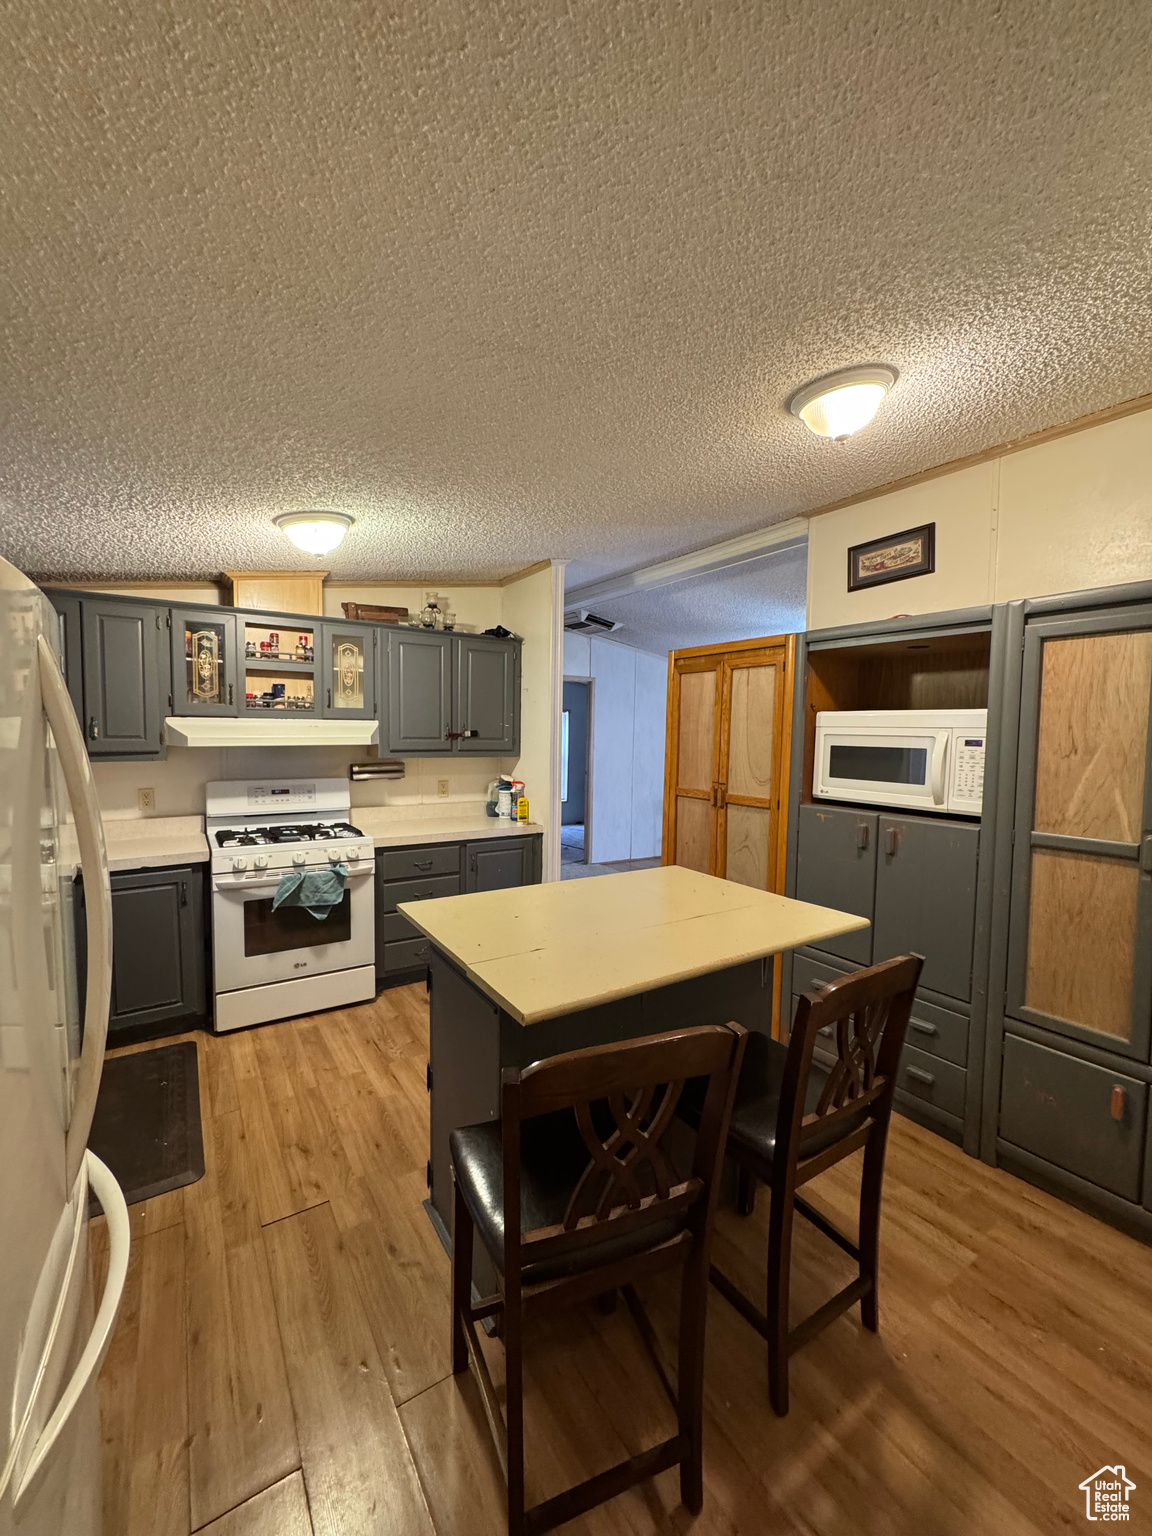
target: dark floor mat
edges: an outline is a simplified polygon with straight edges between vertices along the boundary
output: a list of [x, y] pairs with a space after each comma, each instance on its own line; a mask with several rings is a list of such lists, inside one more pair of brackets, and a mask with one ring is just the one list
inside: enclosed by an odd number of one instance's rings
[[89, 1143], [90, 1149], [106, 1163], [118, 1181], [129, 1205], [197, 1181], [205, 1172], [199, 1101], [197, 1054], [195, 1042], [187, 1041], [105, 1060]]

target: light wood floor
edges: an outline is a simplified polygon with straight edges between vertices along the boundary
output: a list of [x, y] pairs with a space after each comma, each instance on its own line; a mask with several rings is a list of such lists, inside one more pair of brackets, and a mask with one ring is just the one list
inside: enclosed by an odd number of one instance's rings
[[[448, 1262], [424, 1213], [426, 1004], [422, 988], [406, 987], [365, 1006], [218, 1038], [198, 1035], [207, 1173], [198, 1184], [133, 1208], [135, 1238], [123, 1311], [101, 1381], [107, 1536], [423, 1536], [485, 1536], [502, 1530], [503, 1497], [472, 1382], [448, 1375]], [[778, 1421], [767, 1406], [762, 1344], [714, 1291], [710, 1300], [704, 1512], [694, 1523], [679, 1504], [675, 1471], [569, 1525], [571, 1533], [842, 1533], [846, 1536], [1041, 1536], [1082, 1527], [1080, 1481], [1105, 1463], [1123, 1463], [1136, 1484], [1129, 1529], [1152, 1529], [1152, 1251], [897, 1118], [886, 1188], [879, 1338], [844, 1317], [793, 1360], [791, 1416]], [[607, 1319], [589, 1307], [529, 1336], [529, 1498], [542, 1497], [671, 1433], [668, 1406], [623, 1308]], [[800, 1222], [793, 1305], [808, 1311], [844, 1280], [845, 1256]], [[754, 1294], [763, 1261], [765, 1199], [752, 1219], [721, 1212], [716, 1258]], [[813, 1186], [825, 1207], [848, 1219], [852, 1183], [843, 1166]], [[673, 1337], [675, 1289], [661, 1282], [646, 1293], [666, 1351]], [[104, 1264], [103, 1220], [94, 1226], [96, 1268]]]

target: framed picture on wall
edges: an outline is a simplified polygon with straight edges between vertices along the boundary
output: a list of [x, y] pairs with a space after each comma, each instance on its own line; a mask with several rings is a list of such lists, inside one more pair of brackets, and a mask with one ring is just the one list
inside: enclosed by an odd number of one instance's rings
[[931, 523], [851, 547], [848, 551], [848, 592], [932, 573], [935, 569], [935, 524]]

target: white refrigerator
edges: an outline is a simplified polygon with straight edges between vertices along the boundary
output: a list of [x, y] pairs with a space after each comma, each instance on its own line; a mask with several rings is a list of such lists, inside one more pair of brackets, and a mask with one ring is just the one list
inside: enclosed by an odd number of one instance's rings
[[[42, 593], [11, 565], [0, 559], [0, 1536], [101, 1536], [100, 1447], [96, 1379], [114, 1327], [127, 1270], [129, 1239], [128, 1212], [115, 1179], [86, 1146], [103, 1063], [111, 976], [111, 902], [102, 830], [90, 766], [58, 660], [61, 642], [56, 613]], [[110, 1260], [103, 1294], [96, 1305], [89, 1274], [87, 1206], [90, 1186], [108, 1215]], [[76, 846], [84, 879], [88, 961], [81, 1042], [70, 898]]]

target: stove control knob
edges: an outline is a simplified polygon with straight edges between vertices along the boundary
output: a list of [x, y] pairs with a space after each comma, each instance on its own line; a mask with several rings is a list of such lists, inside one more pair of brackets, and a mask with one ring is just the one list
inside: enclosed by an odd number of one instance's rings
[[330, 862], [334, 864], [340, 862], [344, 856], [339, 850], [333, 849], [328, 849], [328, 858]]
[[233, 870], [238, 872], [247, 869], [248, 865], [248, 858], [240, 857], [234, 857], [232, 861], [232, 866]]
[[298, 851], [293, 853], [292, 857], [294, 866], [303, 866], [306, 862], [306, 854], [302, 851]]
[[255, 856], [254, 862], [256, 869], [266, 869], [269, 864], [269, 856], [265, 854]]

